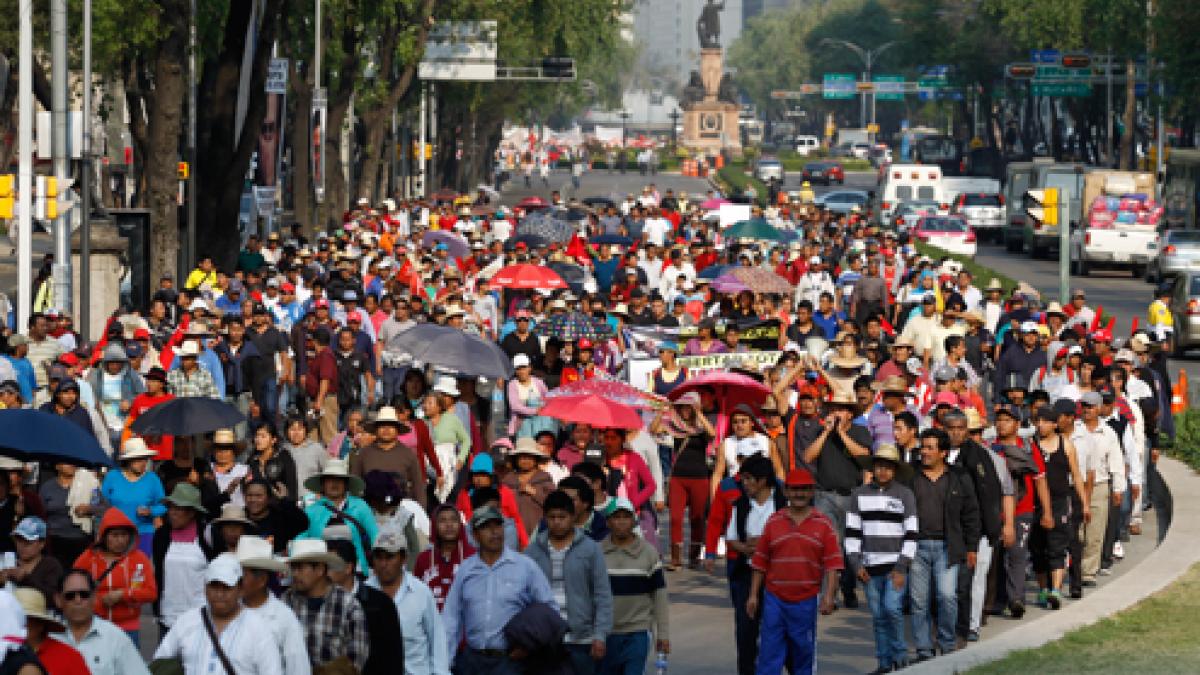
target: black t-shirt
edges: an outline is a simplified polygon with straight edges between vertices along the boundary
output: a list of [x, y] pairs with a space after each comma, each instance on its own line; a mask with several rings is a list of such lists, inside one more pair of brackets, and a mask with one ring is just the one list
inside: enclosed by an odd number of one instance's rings
[[[848, 491], [858, 486], [861, 482], [862, 470], [847, 450], [840, 434], [835, 431], [829, 434], [815, 463], [816, 473], [816, 480], [821, 489], [831, 491]], [[860, 425], [852, 424], [846, 433], [854, 442], [863, 447], [870, 448], [872, 441], [869, 430]]]
[[281, 331], [273, 327], [268, 327], [266, 331], [260, 332], [256, 329], [249, 329], [246, 333], [246, 339], [252, 343], [262, 357], [264, 371], [268, 378], [273, 379], [277, 377], [277, 371], [275, 359], [276, 354], [286, 352], [289, 348], [288, 340]]
[[707, 448], [712, 438], [703, 430], [684, 438], [676, 439], [675, 444], [676, 455], [672, 466], [671, 475], [675, 477], [686, 478], [710, 478], [712, 471], [707, 462]]
[[819, 337], [823, 339], [826, 337], [825, 332], [821, 327], [814, 322], [812, 322], [808, 330], [802, 330], [796, 322], [788, 327], [787, 332], [788, 339], [803, 347], [806, 341], [810, 337]]

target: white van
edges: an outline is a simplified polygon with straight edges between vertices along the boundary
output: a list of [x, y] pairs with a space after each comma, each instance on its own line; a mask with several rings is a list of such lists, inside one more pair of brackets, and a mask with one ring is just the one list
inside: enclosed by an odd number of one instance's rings
[[807, 157], [810, 153], [820, 149], [821, 145], [819, 140], [816, 136], [808, 135], [795, 136], [794, 145], [794, 150], [801, 156]]
[[881, 224], [890, 223], [894, 211], [899, 203], [915, 200], [933, 200], [945, 204], [942, 186], [942, 172], [939, 166], [923, 164], [894, 164], [884, 168], [879, 195], [878, 219]]

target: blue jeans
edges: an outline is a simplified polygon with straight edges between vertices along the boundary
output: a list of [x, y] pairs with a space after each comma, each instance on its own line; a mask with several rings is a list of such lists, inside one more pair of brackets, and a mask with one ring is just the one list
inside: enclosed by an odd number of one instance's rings
[[262, 404], [262, 417], [270, 421], [275, 425], [279, 408], [278, 407], [280, 398], [279, 393], [278, 381], [274, 378], [267, 378], [263, 383]]
[[815, 668], [816, 646], [817, 596], [798, 602], [785, 602], [767, 590], [763, 595], [759, 653], [756, 670], [757, 675], [779, 675], [786, 664], [791, 675], [811, 675]]
[[947, 544], [941, 540], [919, 540], [915, 558], [912, 563], [909, 578], [915, 646], [918, 656], [931, 656], [934, 650], [931, 628], [930, 606], [932, 596], [936, 591], [937, 609], [936, 633], [938, 646], [945, 652], [953, 651], [956, 645], [955, 626], [957, 615], [957, 565], [948, 565]]
[[646, 630], [632, 633], [609, 633], [606, 642], [606, 653], [605, 657], [596, 671], [597, 675], [642, 675], [646, 670], [649, 647], [649, 634]]
[[591, 656], [591, 642], [585, 644], [567, 644], [566, 649], [576, 675], [595, 675], [598, 664]]
[[903, 601], [907, 591], [907, 583], [897, 590], [890, 574], [874, 575], [864, 584], [867, 601], [872, 615], [877, 660], [880, 668], [888, 668], [907, 660], [907, 646], [904, 629]]
[[727, 570], [731, 601], [734, 611], [735, 643], [738, 675], [752, 675], [755, 671], [755, 665], [758, 654], [758, 643], [761, 613], [752, 619], [746, 612], [746, 602], [750, 596], [751, 574], [744, 570], [734, 573], [735, 568], [734, 561], [727, 559]]

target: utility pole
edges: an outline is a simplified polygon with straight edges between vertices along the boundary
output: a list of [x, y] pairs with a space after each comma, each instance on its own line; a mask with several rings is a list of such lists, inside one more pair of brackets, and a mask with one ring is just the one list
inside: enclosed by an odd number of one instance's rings
[[[899, 41], [890, 41], [872, 49], [864, 48], [855, 43], [843, 40], [831, 38], [826, 38], [821, 40], [820, 44], [827, 46], [839, 46], [853, 51], [863, 63], [865, 70], [862, 75], [863, 81], [869, 83], [871, 80], [874, 62], [887, 50], [897, 45]], [[867, 124], [867, 96], [868, 92], [864, 91], [860, 97], [860, 127], [866, 128]], [[874, 123], [875, 116], [874, 111], [875, 94], [873, 88], [870, 93], [871, 97], [871, 123]]]
[[427, 141], [427, 126], [429, 87], [428, 83], [422, 81], [421, 90], [418, 129], [418, 143], [416, 171], [417, 180], [415, 192], [417, 197], [424, 197], [427, 193], [427, 178], [425, 152]]
[[80, 286], [79, 329], [83, 343], [90, 341], [90, 279], [91, 268], [90, 263], [91, 248], [90, 241], [91, 188], [92, 80], [91, 46], [92, 30], [92, 0], [83, 0], [83, 15], [82, 19], [83, 41], [82, 65], [83, 69], [82, 134], [82, 147], [80, 176], [82, 221], [80, 227]]
[[[67, 144], [68, 110], [67, 94], [69, 75], [67, 59], [67, 0], [51, 0], [52, 104], [52, 146], [53, 170], [60, 190], [64, 190], [68, 183], [70, 157]], [[54, 307], [69, 314], [72, 310], [72, 284], [69, 210], [61, 208], [55, 221]]]
[[33, 118], [33, 28], [32, 21], [34, 0], [19, 0], [19, 67], [18, 132], [19, 154], [18, 189], [18, 330], [26, 331], [33, 304], [31, 260], [32, 212], [33, 169], [32, 152]]
[[180, 271], [181, 276], [189, 273], [197, 263], [198, 255], [196, 240], [197, 176], [197, 69], [197, 0], [191, 0], [191, 18], [189, 36], [189, 60], [188, 135], [187, 144], [189, 167], [186, 187], [187, 209], [186, 248], [184, 262], [184, 269]]

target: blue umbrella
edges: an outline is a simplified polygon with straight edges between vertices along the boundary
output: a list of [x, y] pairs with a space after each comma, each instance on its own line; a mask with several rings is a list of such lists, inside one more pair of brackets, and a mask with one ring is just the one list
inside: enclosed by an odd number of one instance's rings
[[498, 345], [462, 330], [436, 324], [419, 324], [392, 337], [385, 346], [386, 350], [397, 352], [425, 365], [455, 372], [470, 377], [483, 377], [491, 379], [507, 378], [512, 375], [511, 360]]
[[179, 397], [154, 406], [138, 417], [131, 426], [131, 431], [143, 436], [154, 435], [166, 435], [187, 436], [206, 433], [225, 428], [230, 428], [244, 421], [245, 417], [232, 405], [223, 401], [206, 397]]
[[615, 234], [603, 234], [589, 239], [588, 242], [592, 244], [606, 245], [629, 246], [633, 244], [633, 239], [629, 237]]
[[67, 463], [82, 466], [112, 466], [113, 462], [97, 441], [95, 436], [65, 417], [33, 409], [0, 409], [0, 456], [12, 457], [21, 461], [42, 461]]
[[700, 271], [697, 276], [700, 278], [709, 279], [715, 279], [722, 275], [727, 269], [732, 267], [731, 265], [715, 264]]

